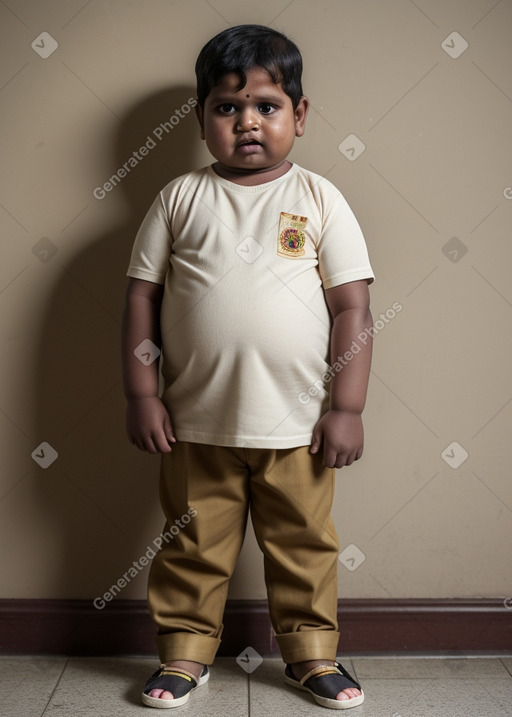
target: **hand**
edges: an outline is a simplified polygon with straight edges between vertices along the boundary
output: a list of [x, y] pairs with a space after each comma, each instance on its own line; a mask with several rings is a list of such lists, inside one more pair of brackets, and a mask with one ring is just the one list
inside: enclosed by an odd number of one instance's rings
[[153, 453], [169, 453], [172, 449], [172, 444], [176, 442], [169, 415], [162, 401], [156, 396], [133, 398], [128, 400], [126, 419], [127, 432], [130, 442], [137, 445], [139, 449]]
[[339, 468], [350, 465], [361, 457], [363, 451], [364, 435], [361, 414], [344, 411], [329, 410], [320, 419], [314, 429], [310, 452], [314, 454], [319, 451], [322, 440], [324, 445], [324, 464], [330, 468]]

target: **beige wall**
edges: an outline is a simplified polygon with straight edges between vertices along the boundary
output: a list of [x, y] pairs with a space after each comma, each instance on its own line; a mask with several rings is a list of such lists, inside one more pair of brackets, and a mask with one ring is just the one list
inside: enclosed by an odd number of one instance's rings
[[[512, 495], [510, 487], [511, 357], [510, 229], [512, 216], [512, 44], [512, 3], [508, 0], [334, 0], [192, 1], [10, 0], [0, 4], [2, 62], [0, 72], [2, 127], [0, 310], [1, 359], [0, 426], [2, 445], [0, 516], [2, 579], [0, 597], [92, 598], [105, 592], [146, 550], [163, 526], [157, 497], [158, 457], [142, 455], [125, 440], [118, 343], [127, 262], [134, 234], [156, 191], [173, 177], [209, 161], [190, 113], [102, 200], [92, 195], [193, 93], [193, 66], [197, 52], [209, 37], [230, 25], [246, 22], [268, 24], [291, 35], [304, 52], [304, 87], [313, 105], [305, 137], [297, 141], [291, 158], [330, 179], [345, 193], [364, 229], [377, 278], [371, 293], [375, 321], [398, 301], [402, 309], [386, 323], [380, 319], [366, 418], [366, 452], [362, 461], [338, 475], [335, 518], [348, 569], [339, 564], [341, 597], [463, 597], [512, 595], [510, 560]], [[232, 598], [265, 597], [261, 557], [250, 532], [231, 587]], [[30, 455], [44, 440], [58, 452], [58, 459], [44, 470]], [[456, 30], [469, 45], [458, 58], [450, 57], [441, 44]], [[45, 60], [30, 45], [44, 30], [59, 44]], [[352, 133], [367, 147], [360, 156], [348, 158], [337, 147]], [[123, 598], [144, 598], [147, 568], [120, 593]], [[453, 55], [462, 49], [462, 39], [443, 43]], [[40, 53], [51, 48], [49, 37], [35, 44]], [[461, 458], [463, 449], [470, 455], [458, 468], [449, 467]]]

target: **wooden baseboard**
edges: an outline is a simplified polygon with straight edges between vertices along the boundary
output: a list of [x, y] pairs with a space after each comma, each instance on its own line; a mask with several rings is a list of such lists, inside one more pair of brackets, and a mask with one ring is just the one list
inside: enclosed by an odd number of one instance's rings
[[[512, 609], [506, 609], [503, 599], [445, 600], [405, 599], [401, 600], [347, 599], [339, 602], [340, 637], [339, 654], [427, 653], [432, 654], [512, 654]], [[0, 602], [0, 654], [129, 655], [142, 654], [155, 655], [155, 628], [148, 613], [145, 601], [121, 600], [111, 602], [102, 610], [95, 609], [91, 600], [46, 600], [4, 599]], [[218, 656], [235, 656], [250, 645], [263, 656], [278, 655], [277, 643], [273, 637], [265, 600], [232, 600], [227, 602], [224, 620], [225, 627]]]

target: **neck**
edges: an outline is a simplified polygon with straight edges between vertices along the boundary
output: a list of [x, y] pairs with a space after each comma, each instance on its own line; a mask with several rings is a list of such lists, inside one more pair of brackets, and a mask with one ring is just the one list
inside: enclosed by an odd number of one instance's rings
[[219, 176], [239, 184], [246, 185], [255, 185], [274, 180], [287, 172], [292, 165], [288, 160], [285, 159], [275, 165], [259, 169], [246, 169], [227, 166], [217, 162], [212, 165], [214, 170]]

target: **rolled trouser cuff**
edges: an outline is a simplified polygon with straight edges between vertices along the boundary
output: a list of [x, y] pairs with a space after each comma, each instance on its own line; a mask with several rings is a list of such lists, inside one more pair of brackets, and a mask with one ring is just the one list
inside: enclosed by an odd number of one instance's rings
[[189, 660], [209, 665], [213, 663], [217, 651], [220, 644], [220, 638], [216, 638], [199, 634], [184, 632], [175, 632], [157, 635], [157, 643], [160, 660], [163, 664], [172, 660]]
[[305, 630], [296, 632], [276, 635], [276, 639], [278, 643], [281, 653], [284, 662], [292, 664], [298, 662], [321, 659], [335, 660], [336, 657], [340, 633], [332, 630]]

